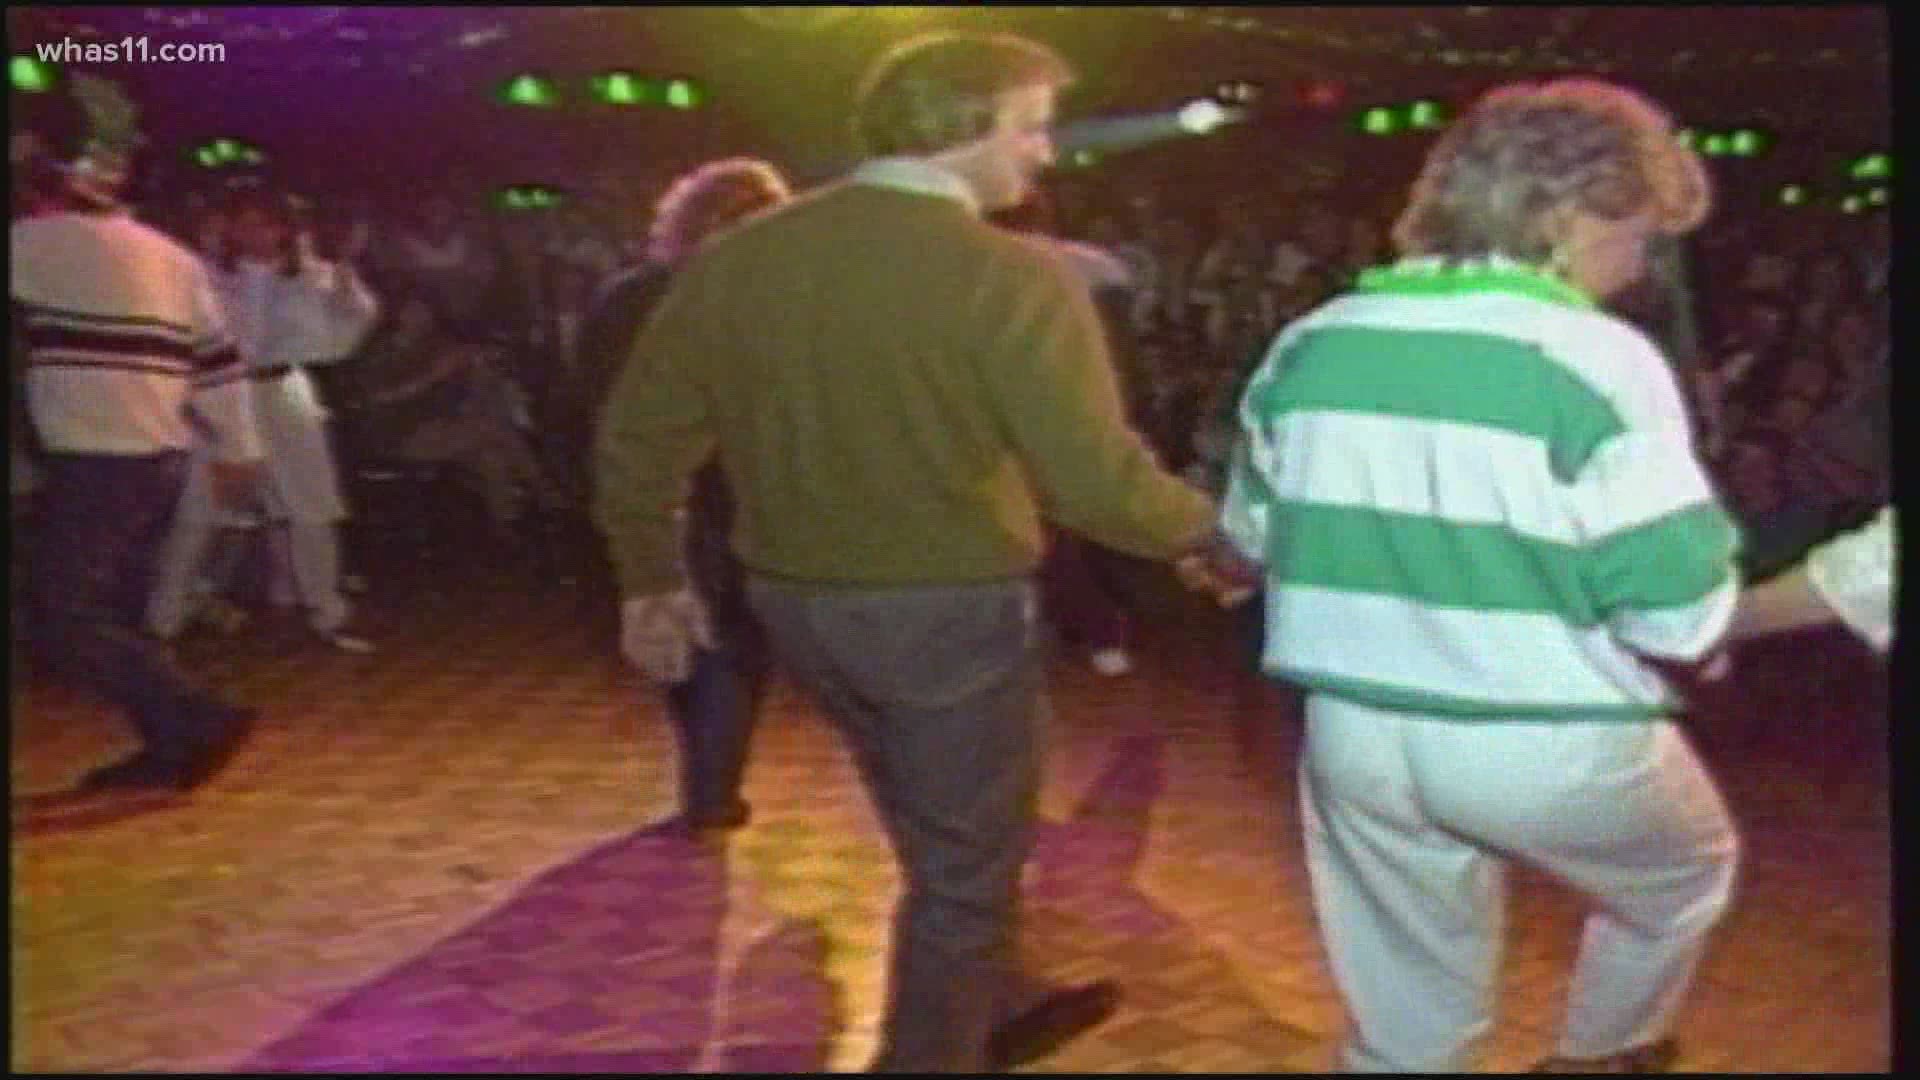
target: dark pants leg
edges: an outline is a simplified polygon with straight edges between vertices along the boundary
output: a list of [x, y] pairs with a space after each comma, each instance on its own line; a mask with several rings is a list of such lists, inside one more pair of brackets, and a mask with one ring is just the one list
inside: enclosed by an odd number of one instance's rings
[[1041, 572], [1047, 606], [1062, 636], [1091, 650], [1127, 647], [1129, 634], [1129, 619], [1126, 611], [1112, 596], [1096, 569], [1094, 552], [1087, 541], [1068, 533], [1056, 532], [1052, 537], [1048, 556]]
[[185, 479], [186, 454], [174, 453], [148, 457], [48, 454], [44, 461], [44, 487], [40, 490], [32, 590], [36, 653], [51, 671], [97, 693], [125, 711], [149, 750], [163, 756], [185, 757], [197, 733], [187, 704], [201, 696], [159, 643], [141, 631], [159, 554]]
[[770, 656], [764, 633], [748, 612], [713, 609], [716, 648], [698, 653], [690, 679], [668, 690], [669, 712], [680, 747], [681, 811], [689, 819], [723, 819], [746, 809], [739, 796], [748, 749], [770, 673]]
[[1017, 911], [1021, 871], [1032, 846], [1038, 798], [1040, 732], [1047, 710], [1036, 592], [1028, 581], [945, 587], [821, 590], [755, 579], [749, 591], [784, 668], [815, 695], [850, 747], [902, 867], [906, 887], [895, 921], [883, 1047], [872, 1068], [889, 1072], [984, 1072], [988, 1035], [1023, 982], [1017, 959]]

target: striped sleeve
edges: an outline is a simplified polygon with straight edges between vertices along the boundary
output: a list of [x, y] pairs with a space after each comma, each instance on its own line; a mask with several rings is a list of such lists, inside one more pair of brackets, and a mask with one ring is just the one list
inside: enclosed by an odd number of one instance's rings
[[1264, 564], [1270, 538], [1270, 523], [1273, 506], [1273, 493], [1252, 459], [1253, 447], [1249, 438], [1243, 434], [1235, 441], [1228, 469], [1226, 490], [1221, 507], [1221, 524], [1223, 532], [1242, 556], [1258, 564]]
[[255, 461], [264, 457], [264, 448], [256, 424], [246, 367], [229, 335], [210, 278], [198, 261], [191, 264], [190, 330], [193, 397], [192, 407], [214, 431], [216, 457], [223, 461]]
[[1620, 428], [1588, 453], [1573, 477], [1570, 494], [1575, 527], [1583, 542], [1583, 574], [1591, 601], [1611, 632], [1626, 646], [1652, 656], [1689, 661], [1703, 657], [1724, 634], [1736, 604], [1738, 583], [1734, 562], [1738, 538], [1732, 520], [1718, 502], [1694, 449], [1687, 412], [1672, 372], [1653, 344], [1623, 323], [1595, 321], [1572, 352], [1577, 374], [1590, 378], [1616, 411]]

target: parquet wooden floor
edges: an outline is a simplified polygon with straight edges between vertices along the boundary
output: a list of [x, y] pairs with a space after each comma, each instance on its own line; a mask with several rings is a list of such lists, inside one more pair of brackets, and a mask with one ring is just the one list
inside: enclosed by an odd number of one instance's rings
[[[435, 587], [404, 575], [377, 579], [367, 608], [382, 649], [370, 658], [332, 654], [282, 626], [184, 644], [183, 661], [265, 715], [262, 731], [225, 776], [193, 797], [87, 802], [60, 793], [88, 768], [123, 752], [130, 738], [104, 709], [15, 665], [12, 689], [12, 1068], [23, 1071], [788, 1072], [860, 1070], [873, 1050], [895, 873], [849, 763], [824, 723], [784, 685], [774, 693], [747, 772], [754, 822], [718, 848], [648, 829], [673, 811], [674, 746], [658, 706], [627, 676], [613, 651], [608, 599], [532, 578], [440, 567]], [[1147, 618], [1134, 674], [1106, 679], [1065, 653], [1058, 659], [1042, 834], [1029, 873], [1029, 944], [1039, 964], [1062, 977], [1118, 975], [1128, 996], [1113, 1021], [1032, 1068], [1031, 1072], [1311, 1072], [1327, 1069], [1343, 1015], [1319, 954], [1301, 856], [1292, 772], [1299, 733], [1290, 696], [1248, 677], [1228, 621], [1202, 605], [1147, 587], [1137, 599]], [[1756, 651], [1745, 707], [1702, 728], [1702, 743], [1743, 824], [1747, 866], [1736, 909], [1717, 938], [1681, 1024], [1682, 1069], [1737, 1072], [1883, 1071], [1891, 1067], [1891, 870], [1884, 670], [1828, 635]], [[1486, 1069], [1517, 1070], [1550, 1048], [1581, 909], [1576, 898], [1524, 870], [1516, 874], [1500, 1027], [1485, 1049]]]

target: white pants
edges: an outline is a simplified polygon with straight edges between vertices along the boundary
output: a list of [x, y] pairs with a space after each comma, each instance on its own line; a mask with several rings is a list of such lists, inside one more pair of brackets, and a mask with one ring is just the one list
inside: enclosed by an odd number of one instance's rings
[[[282, 379], [254, 384], [256, 414], [266, 449], [264, 499], [266, 514], [275, 526], [271, 535], [274, 591], [304, 606], [310, 626], [325, 633], [347, 623], [351, 609], [341, 589], [337, 523], [346, 516], [325, 426], [326, 414], [319, 408], [306, 374], [297, 370]], [[215, 532], [226, 520], [213, 498], [206, 448], [194, 448], [187, 483], [173, 522], [147, 615], [151, 631], [165, 638], [177, 635], [197, 610], [203, 591], [200, 576]]]
[[1737, 839], [1723, 799], [1673, 722], [1459, 722], [1385, 711], [1314, 693], [1307, 702], [1307, 734], [1300, 772], [1307, 859], [1321, 934], [1351, 1021], [1341, 1063], [1345, 1071], [1464, 1072], [1477, 1040], [1490, 1028], [1505, 926], [1504, 855], [1525, 858], [1593, 899], [1570, 988], [1558, 1054], [1574, 1057], [1602, 1057], [1664, 1036], [1693, 975], [1707, 938], [1729, 902], [1737, 859]]

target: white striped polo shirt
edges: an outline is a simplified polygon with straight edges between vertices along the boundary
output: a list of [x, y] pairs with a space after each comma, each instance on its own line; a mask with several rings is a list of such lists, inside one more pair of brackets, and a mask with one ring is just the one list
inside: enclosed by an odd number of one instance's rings
[[140, 456], [189, 446], [196, 438], [185, 409], [189, 403], [215, 434], [217, 456], [224, 460], [256, 460], [262, 455], [243, 366], [227, 334], [204, 267], [190, 251], [163, 234], [123, 213], [57, 213], [14, 221], [10, 233], [11, 293], [28, 342], [27, 404], [38, 435], [51, 452]]

